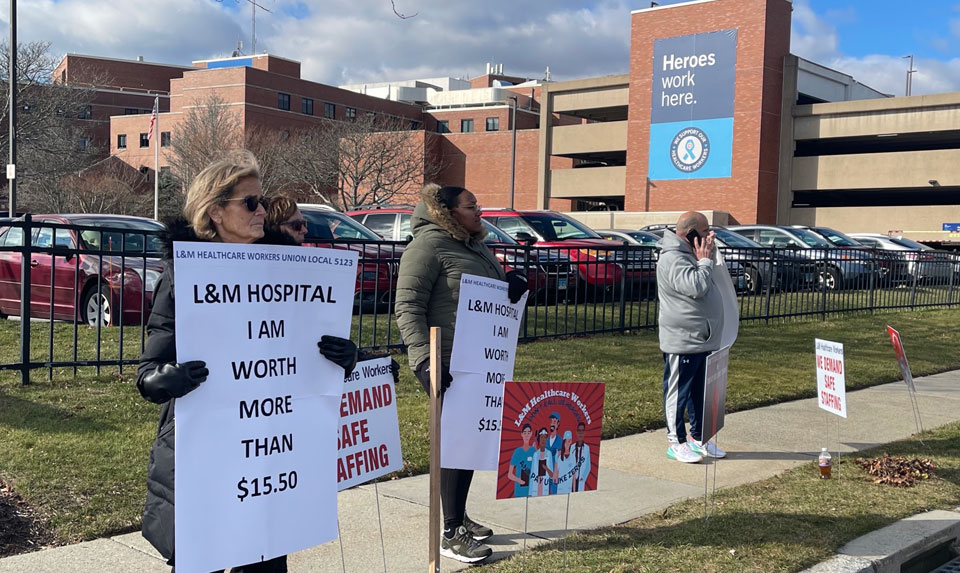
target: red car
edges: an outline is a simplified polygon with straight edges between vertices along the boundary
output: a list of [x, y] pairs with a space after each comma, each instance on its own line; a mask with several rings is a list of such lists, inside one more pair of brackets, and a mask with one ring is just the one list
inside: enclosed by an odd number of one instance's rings
[[[570, 280], [571, 267], [568, 258], [561, 253], [536, 252], [536, 263], [527, 264], [523, 246], [501, 230], [485, 221], [487, 232], [485, 242], [498, 259], [506, 271], [526, 269], [530, 293], [528, 303], [566, 297], [569, 289], [576, 288], [576, 280]], [[413, 208], [405, 206], [395, 206], [349, 211], [348, 215], [368, 228], [388, 240], [412, 240], [411, 221]]]
[[[31, 230], [31, 246], [51, 251], [31, 253], [30, 294], [31, 318], [48, 318], [52, 315], [55, 320], [79, 320], [90, 325], [141, 324], [149, 316], [154, 288], [163, 270], [160, 258], [160, 243], [156, 233], [163, 230], [163, 225], [150, 219], [119, 215], [78, 214], [74, 215], [35, 215], [32, 219], [37, 226]], [[21, 253], [5, 250], [0, 252], [0, 314], [20, 316]], [[0, 246], [7, 248], [22, 246], [23, 230], [19, 227], [0, 227]], [[81, 229], [59, 228], [50, 225], [80, 225]]]
[[358, 273], [355, 291], [355, 305], [363, 312], [387, 309], [394, 299], [395, 295], [397, 273], [400, 257], [404, 249], [402, 245], [383, 244], [380, 237], [365, 227], [344, 214], [322, 205], [308, 204], [298, 204], [299, 209], [303, 217], [307, 222], [308, 229], [304, 244], [308, 246], [335, 247], [326, 241], [333, 240], [356, 240], [356, 243], [339, 244], [334, 248], [345, 248], [359, 252]]
[[643, 259], [643, 253], [610, 248], [612, 244], [585, 225], [556, 211], [542, 210], [485, 209], [480, 215], [519, 241], [534, 244], [538, 247], [554, 247], [564, 252], [577, 264], [579, 278], [586, 291], [596, 294], [611, 290], [620, 284], [624, 271], [631, 292], [640, 292], [636, 287], [643, 283], [655, 281], [655, 272]]

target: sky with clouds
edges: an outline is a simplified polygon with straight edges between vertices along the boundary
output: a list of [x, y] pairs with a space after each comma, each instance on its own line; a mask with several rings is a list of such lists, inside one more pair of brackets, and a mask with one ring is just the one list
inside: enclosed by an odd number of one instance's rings
[[[265, 10], [256, 10], [257, 49], [301, 61], [304, 78], [335, 85], [437, 76], [471, 77], [483, 74], [485, 62], [503, 63], [505, 73], [542, 78], [548, 65], [553, 79], [564, 80], [628, 72], [630, 11], [650, 6], [649, 0], [393, 0], [397, 11], [411, 17], [398, 19], [389, 0], [256, 0]], [[887, 93], [902, 95], [907, 63], [901, 56], [914, 54], [913, 94], [960, 91], [960, 0], [794, 0], [792, 53], [850, 74], [861, 82]], [[49, 40], [53, 54], [71, 52], [187, 65], [194, 60], [230, 55], [240, 39], [250, 49], [251, 10], [249, 0], [18, 0], [18, 33], [20, 41]], [[0, 35], [8, 37], [8, 12], [0, 13]], [[678, 0], [660, 0], [662, 6]]]

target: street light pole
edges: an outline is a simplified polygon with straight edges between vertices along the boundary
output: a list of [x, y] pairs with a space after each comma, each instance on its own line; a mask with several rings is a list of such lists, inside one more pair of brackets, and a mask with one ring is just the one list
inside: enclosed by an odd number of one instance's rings
[[509, 99], [513, 100], [511, 125], [512, 129], [511, 169], [510, 186], [510, 209], [514, 209], [515, 187], [516, 146], [516, 135], [517, 131], [516, 118], [518, 100], [517, 96], [510, 96]]
[[906, 78], [905, 95], [909, 97], [912, 93], [912, 74], [919, 70], [914, 69], [913, 65], [914, 61], [914, 55], [910, 55], [906, 56], [903, 56], [902, 59], [909, 59], [909, 67], [906, 74]]
[[9, 83], [8, 89], [9, 95], [9, 126], [8, 135], [9, 159], [7, 167], [8, 189], [9, 196], [8, 203], [9, 217], [15, 217], [17, 208], [16, 181], [15, 167], [16, 163], [16, 117], [17, 95], [16, 89], [17, 85], [17, 47], [16, 0], [10, 0], [10, 35], [8, 79]]

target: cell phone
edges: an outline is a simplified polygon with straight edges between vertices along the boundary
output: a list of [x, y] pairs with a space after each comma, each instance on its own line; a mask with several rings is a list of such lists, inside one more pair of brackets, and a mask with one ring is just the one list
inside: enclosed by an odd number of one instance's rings
[[685, 237], [691, 246], [696, 246], [695, 240], [701, 238], [699, 234], [696, 229], [693, 229], [687, 233]]

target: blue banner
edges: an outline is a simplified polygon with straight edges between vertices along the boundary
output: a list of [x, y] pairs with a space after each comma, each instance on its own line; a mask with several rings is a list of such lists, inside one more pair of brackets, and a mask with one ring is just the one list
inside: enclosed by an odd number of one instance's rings
[[652, 90], [648, 177], [653, 180], [731, 177], [737, 28], [713, 32], [655, 40]]

